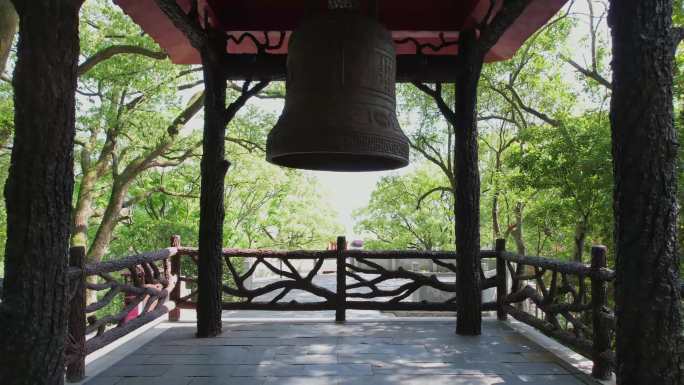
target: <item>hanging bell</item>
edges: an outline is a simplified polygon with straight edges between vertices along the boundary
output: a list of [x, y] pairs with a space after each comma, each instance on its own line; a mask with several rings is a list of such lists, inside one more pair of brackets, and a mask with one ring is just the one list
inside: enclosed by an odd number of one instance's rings
[[396, 77], [396, 54], [390, 33], [373, 19], [352, 12], [332, 11], [309, 20], [294, 32], [290, 40], [287, 67], [286, 97], [284, 111], [267, 138], [267, 160], [277, 165], [300, 169], [335, 171], [373, 171], [397, 169], [409, 164], [409, 142], [400, 127], [396, 115], [395, 81]]

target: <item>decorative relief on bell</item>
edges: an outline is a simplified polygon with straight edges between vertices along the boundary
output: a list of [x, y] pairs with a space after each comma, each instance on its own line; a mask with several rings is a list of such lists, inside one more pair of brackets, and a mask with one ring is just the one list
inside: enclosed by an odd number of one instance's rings
[[274, 164], [296, 168], [337, 171], [365, 171], [395, 169], [408, 165], [409, 147], [408, 140], [401, 130], [396, 115], [396, 55], [390, 34], [374, 20], [352, 12], [333, 11], [305, 22], [291, 37], [287, 62], [288, 70], [285, 106], [282, 114], [267, 140], [267, 159]]

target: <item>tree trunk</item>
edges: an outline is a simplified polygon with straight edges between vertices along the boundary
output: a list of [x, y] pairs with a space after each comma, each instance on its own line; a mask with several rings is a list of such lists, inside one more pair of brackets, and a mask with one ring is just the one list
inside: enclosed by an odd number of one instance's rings
[[673, 116], [673, 59], [677, 40], [672, 27], [672, 0], [612, 0], [609, 15], [613, 44], [613, 88], [611, 111], [615, 188], [614, 192], [616, 265], [617, 365], [617, 381], [623, 385], [639, 384], [680, 385], [681, 374], [677, 343], [681, 328], [679, 278], [679, 262], [677, 254], [677, 240], [676, 164], [678, 145]]
[[93, 202], [95, 198], [95, 190], [97, 182], [105, 173], [109, 167], [109, 162], [116, 145], [116, 140], [111, 133], [107, 133], [107, 138], [98, 158], [94, 163], [91, 159], [93, 147], [95, 147], [101, 133], [97, 130], [91, 132], [88, 143], [84, 145], [79, 155], [81, 170], [83, 174], [80, 182], [79, 189], [73, 215], [73, 222], [71, 240], [71, 246], [83, 246], [87, 251], [88, 245], [88, 226], [93, 214]]
[[5, 251], [5, 273], [3, 301], [0, 305], [0, 382], [4, 385], [27, 385], [62, 384], [64, 372], [64, 345], [67, 323], [67, 283], [66, 274], [69, 244], [70, 220], [73, 186], [73, 152], [75, 129], [75, 106], [76, 68], [79, 51], [78, 29], [80, 1], [68, 0], [39, 0], [29, 1], [16, 0], [15, 6], [20, 18], [20, 38], [18, 48], [18, 61], [13, 79], [15, 104], [15, 134], [10, 169], [5, 190], [7, 213], [7, 241]]
[[455, 220], [456, 246], [458, 255], [457, 272], [457, 333], [461, 335], [481, 335], [481, 302], [480, 273], [481, 267], [479, 254], [480, 250], [480, 223], [479, 219], [480, 199], [480, 184], [478, 164], [478, 141], [476, 111], [478, 82], [482, 68], [484, 55], [479, 51], [475, 31], [461, 31], [459, 42], [459, 50], [457, 71], [455, 112], [457, 121], [455, 127], [455, 146], [454, 151], [457, 185], [455, 205], [456, 222]]
[[97, 229], [92, 245], [88, 251], [87, 258], [87, 262], [100, 262], [107, 251], [113, 235], [113, 232], [120, 219], [120, 214], [124, 204], [125, 198], [131, 183], [133, 182], [133, 179], [122, 175], [115, 178], [107, 205], [101, 221]]
[[10, 0], [0, 0], [0, 76], [3, 74], [9, 57], [10, 51], [18, 25], [18, 16]]
[[497, 151], [495, 154], [495, 164], [493, 182], [494, 186], [493, 189], [493, 193], [491, 209], [492, 225], [492, 248], [495, 249], [497, 240], [501, 238], [501, 232], [499, 220], [499, 198], [501, 194], [499, 179], [499, 175], [501, 172], [502, 165], [501, 162], [501, 152]]
[[523, 226], [523, 202], [517, 202], [515, 208], [514, 207], [515, 226], [511, 233], [513, 237], [516, 244], [516, 250], [519, 255], [526, 255], [526, 247], [524, 241], [523, 235], [524, 231]]
[[493, 244], [495, 245], [496, 240], [501, 238], [501, 232], [499, 222], [499, 206], [498, 202], [500, 194], [500, 190], [499, 192], [498, 189], [494, 191], [492, 201], [491, 207], [492, 227], [492, 236]]
[[[92, 167], [90, 168], [86, 166], [87, 162], [82, 161], [82, 166], [83, 176], [79, 188], [76, 205], [74, 209], [71, 242], [71, 246], [84, 246], [87, 250], [88, 244], [88, 227], [93, 211], [93, 206], [94, 190], [97, 179], [97, 171]], [[85, 157], [89, 156], [88, 152], [84, 150], [80, 157]]]
[[584, 219], [577, 223], [574, 236], [574, 241], [573, 260], [576, 262], [582, 263], [583, 255], [587, 233], [587, 224], [585, 219]]
[[203, 153], [201, 163], [200, 228], [199, 237], [198, 295], [197, 314], [197, 337], [212, 337], [221, 333], [222, 291], [222, 261], [224, 206], [224, 188], [225, 176], [230, 164], [225, 158], [226, 104], [226, 78], [224, 73], [223, 58], [225, 50], [225, 38], [214, 36], [201, 52], [202, 58], [206, 95], [204, 108], [205, 114], [203, 144]]

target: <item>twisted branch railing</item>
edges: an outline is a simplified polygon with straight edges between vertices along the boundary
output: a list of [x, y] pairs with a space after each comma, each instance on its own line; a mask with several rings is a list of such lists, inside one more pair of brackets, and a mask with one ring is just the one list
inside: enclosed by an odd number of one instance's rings
[[[405, 251], [378, 251], [346, 250], [344, 237], [339, 240], [340, 247], [336, 250], [316, 251], [287, 251], [228, 249], [222, 251], [227, 273], [222, 286], [224, 295], [222, 306], [224, 310], [337, 310], [336, 319], [344, 320], [347, 309], [392, 311], [407, 310], [440, 311], [455, 311], [456, 291], [455, 282], [445, 282], [436, 276], [407, 270], [400, 267], [393, 270], [381, 266], [377, 260], [420, 260], [429, 261], [451, 273], [451, 278], [455, 277], [456, 268], [455, 264], [456, 254], [451, 252]], [[173, 299], [179, 308], [196, 308], [196, 284], [197, 278], [180, 274], [179, 281], [191, 287], [187, 294], [175, 293]], [[315, 280], [327, 260], [335, 261], [336, 284], [334, 288], [323, 286]], [[450, 297], [440, 302], [412, 301], [411, 296], [422, 288], [427, 288], [445, 293]], [[257, 286], [246, 284], [260, 267], [281, 278], [273, 282], [265, 282]], [[193, 264], [197, 262], [198, 249], [178, 246], [178, 256], [189, 256]], [[293, 300], [291, 294], [296, 291], [302, 291], [312, 295], [313, 300], [305, 302]], [[497, 287], [496, 277], [486, 277], [482, 272], [483, 290]], [[305, 272], [295, 266], [294, 261], [311, 260], [311, 268]], [[254, 260], [244, 273], [239, 268], [249, 258]], [[497, 306], [495, 302], [484, 303], [484, 310], [496, 310]], [[483, 251], [482, 258], [493, 258], [497, 255], [491, 251]], [[391, 283], [396, 285], [391, 288], [386, 287]], [[272, 261], [278, 261], [278, 266]]]
[[[596, 245], [592, 250], [592, 264], [588, 265], [538, 257], [522, 256], [500, 251], [497, 275], [511, 278], [510, 293], [507, 284], [498, 300], [500, 309], [500, 320], [509, 314], [519, 321], [534, 327], [593, 360], [594, 364], [592, 372], [593, 376], [600, 379], [609, 379], [614, 362], [612, 348], [612, 335], [614, 328], [614, 313], [608, 308], [607, 295], [607, 285], [615, 279], [615, 273], [606, 268], [606, 248]], [[525, 302], [533, 307], [534, 311], [522, 309]]]
[[[344, 321], [348, 309], [391, 311], [455, 311], [457, 286], [455, 282], [457, 256], [455, 252], [347, 250], [345, 238], [339, 237], [337, 250], [315, 251], [286, 251], [223, 249], [223, 258], [227, 268], [222, 285], [224, 310], [335, 310], [337, 321]], [[67, 341], [67, 375], [70, 380], [82, 378], [85, 356], [166, 313], [171, 321], [178, 320], [181, 308], [196, 309], [197, 289], [196, 265], [200, 254], [196, 248], [181, 247], [179, 236], [174, 236], [170, 248], [97, 264], [84, 264], [84, 249], [73, 248], [69, 270], [71, 302], [70, 315], [70, 331]], [[607, 287], [615, 279], [615, 273], [606, 268], [606, 250], [601, 247], [593, 248], [591, 265], [513, 254], [505, 251], [505, 242], [498, 240], [495, 250], [482, 250], [479, 258], [496, 260], [495, 276], [480, 270], [481, 290], [496, 289], [496, 301], [482, 303], [482, 311], [496, 311], [499, 320], [506, 320], [509, 315], [536, 328], [593, 360], [595, 378], [607, 378], [614, 363], [612, 347], [615, 318], [607, 303]], [[446, 272], [449, 279], [445, 280], [437, 274], [383, 266], [382, 260], [416, 260], [430, 263]], [[332, 287], [315, 279], [325, 272], [326, 261], [335, 262], [336, 285]], [[444, 299], [437, 301], [415, 301], [414, 294], [423, 289], [441, 293]], [[98, 318], [85, 315], [105, 310], [120, 296], [127, 297], [126, 304]], [[255, 283], [254, 278], [259, 268], [277, 276], [277, 280]], [[102, 293], [97, 301], [85, 306], [86, 290]], [[299, 302], [292, 299], [295, 291], [304, 291], [312, 297], [311, 301]], [[311, 261], [310, 267], [307, 271], [296, 265], [304, 261]], [[254, 261], [243, 270], [248, 258]], [[169, 298], [175, 305], [166, 306]], [[87, 278], [98, 277], [97, 282]]]
[[[84, 378], [85, 356], [109, 344], [169, 312], [173, 306], [166, 306], [171, 292], [175, 289], [178, 277], [172, 271], [170, 258], [176, 255], [177, 249], [173, 247], [153, 252], [100, 263], [85, 264], [85, 250], [82, 246], [71, 249], [69, 274], [70, 290], [69, 331], [66, 342], [67, 381], [76, 382]], [[87, 291], [104, 294], [94, 296], [99, 300], [86, 305]], [[124, 306], [118, 307], [116, 299], [124, 299]], [[107, 311], [111, 304], [116, 309]], [[96, 311], [103, 314], [95, 315]]]

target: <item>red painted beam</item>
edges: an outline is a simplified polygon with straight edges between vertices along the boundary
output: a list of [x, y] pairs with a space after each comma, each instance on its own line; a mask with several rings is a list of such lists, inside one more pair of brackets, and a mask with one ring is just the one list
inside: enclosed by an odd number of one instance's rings
[[[422, 0], [418, 3], [414, 0], [379, 0], [378, 18], [392, 33], [395, 39], [410, 37], [416, 38], [422, 43], [430, 42], [437, 45], [440, 41], [439, 34], [443, 32], [447, 41], [456, 40], [460, 29], [471, 26], [485, 16], [490, 0]], [[272, 41], [277, 41], [280, 31], [287, 31], [288, 35], [309, 12], [304, 4], [310, 2], [315, 8], [325, 9], [326, 0], [200, 0], [200, 9], [209, 9], [212, 23], [220, 26], [232, 35], [236, 36], [251, 30], [260, 41], [265, 41], [265, 29]], [[177, 30], [156, 5], [154, 0], [113, 0], [167, 52], [175, 64], [200, 64], [199, 56], [181, 32]], [[514, 23], [487, 55], [486, 60], [490, 62], [511, 58], [525, 40], [541, 27], [564, 5], [567, 0], [534, 0], [518, 20]], [[230, 42], [226, 52], [234, 54], [255, 54], [257, 48], [248, 40], [238, 45]], [[409, 55], [415, 53], [415, 47], [410, 43], [397, 45], [397, 55]], [[424, 52], [430, 55], [457, 55], [457, 48], [452, 46], [437, 52]], [[286, 43], [281, 49], [267, 52], [271, 54], [285, 54], [288, 48]], [[189, 10], [189, 0], [178, 0], [182, 7]]]

